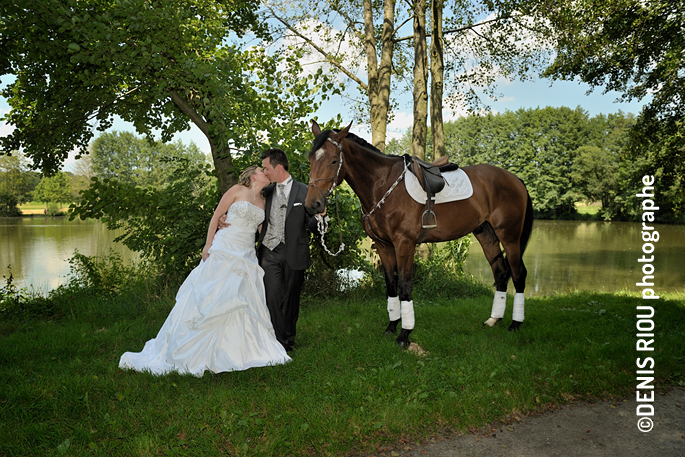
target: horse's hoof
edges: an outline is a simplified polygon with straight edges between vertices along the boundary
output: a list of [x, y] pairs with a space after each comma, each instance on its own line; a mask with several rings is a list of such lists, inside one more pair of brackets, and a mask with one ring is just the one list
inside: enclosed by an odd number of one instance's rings
[[412, 330], [402, 329], [402, 330], [396, 340], [396, 344], [403, 348], [403, 349], [407, 349], [409, 347], [410, 343], [408, 337]]
[[403, 349], [405, 349], [409, 348], [410, 344], [411, 344], [410, 341], [406, 340], [407, 341], [402, 341], [396, 340], [396, 344]]
[[508, 331], [517, 331], [520, 327], [522, 323], [523, 322], [516, 321], [512, 321], [511, 325], [509, 326]]
[[502, 319], [500, 318], [495, 318], [491, 317], [483, 323], [483, 327], [487, 326], [492, 327], [498, 322]]
[[390, 321], [390, 322], [384, 333], [384, 335], [391, 335], [396, 333], [397, 326], [399, 322], [399, 320], [395, 321]]

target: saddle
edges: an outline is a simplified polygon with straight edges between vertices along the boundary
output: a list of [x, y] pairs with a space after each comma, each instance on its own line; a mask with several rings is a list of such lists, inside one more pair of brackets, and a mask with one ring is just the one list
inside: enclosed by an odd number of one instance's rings
[[415, 175], [421, 186], [427, 195], [426, 204], [426, 208], [421, 218], [422, 230], [429, 229], [437, 227], [437, 219], [433, 210], [435, 202], [435, 195], [440, 192], [444, 188], [446, 181], [442, 174], [443, 171], [452, 171], [458, 169], [458, 165], [449, 163], [449, 156], [443, 156], [431, 163], [422, 160], [415, 156], [404, 155], [407, 161], [409, 170]]

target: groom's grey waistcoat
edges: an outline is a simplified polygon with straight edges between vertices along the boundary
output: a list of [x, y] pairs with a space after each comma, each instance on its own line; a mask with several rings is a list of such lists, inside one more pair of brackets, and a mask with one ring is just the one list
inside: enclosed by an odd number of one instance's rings
[[[307, 185], [293, 180], [285, 211], [284, 240], [288, 265], [294, 270], [305, 270], [310, 264], [308, 226], [311, 218], [305, 208], [304, 204], [307, 193]], [[268, 247], [264, 242], [265, 236], [268, 232], [273, 212], [272, 208], [276, 195], [276, 185], [272, 184], [265, 189], [266, 204], [265, 213], [266, 218], [262, 226], [258, 244], [258, 252], [262, 244]]]

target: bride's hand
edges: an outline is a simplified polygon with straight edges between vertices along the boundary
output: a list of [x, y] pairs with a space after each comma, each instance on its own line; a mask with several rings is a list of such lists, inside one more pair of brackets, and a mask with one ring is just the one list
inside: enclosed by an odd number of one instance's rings
[[202, 258], [203, 262], [206, 261], [209, 256], [208, 249], [209, 251], [209, 246], [205, 246], [202, 251]]

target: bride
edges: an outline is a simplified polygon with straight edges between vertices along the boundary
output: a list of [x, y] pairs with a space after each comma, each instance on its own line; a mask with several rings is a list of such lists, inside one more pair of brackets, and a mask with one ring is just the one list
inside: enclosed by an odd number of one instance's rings
[[[175, 305], [155, 338], [147, 342], [140, 353], [125, 352], [118, 365], [123, 368], [149, 372], [159, 375], [173, 371], [201, 376], [206, 369], [216, 373], [286, 363], [291, 360], [283, 347], [276, 339], [266, 304], [262, 269], [258, 264], [255, 251], [255, 234], [265, 217], [264, 209], [265, 203], [260, 191], [270, 182], [260, 167], [250, 166], [240, 176], [239, 183], [226, 192], [218, 205], [210, 222], [201, 262], [189, 275], [178, 291]], [[218, 219], [225, 214], [230, 226], [217, 232]]]

